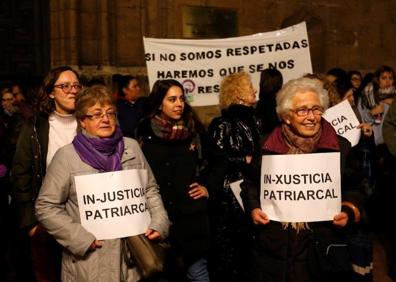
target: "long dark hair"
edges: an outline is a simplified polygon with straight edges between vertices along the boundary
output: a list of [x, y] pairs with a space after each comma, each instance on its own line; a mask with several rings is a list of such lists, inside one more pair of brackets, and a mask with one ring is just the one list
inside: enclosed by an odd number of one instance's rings
[[59, 78], [62, 73], [66, 71], [72, 71], [80, 81], [78, 73], [74, 69], [69, 66], [61, 66], [53, 69], [47, 74], [42, 83], [39, 89], [36, 102], [36, 109], [39, 113], [43, 113], [48, 115], [55, 110], [55, 101], [48, 96], [53, 92], [55, 83]]
[[382, 65], [375, 71], [373, 80], [374, 90], [377, 91], [378, 91], [379, 87], [379, 80], [382, 73], [387, 72], [391, 73], [393, 77], [394, 83], [395, 86], [396, 80], [395, 73], [393, 68], [389, 66], [385, 65]]
[[256, 107], [256, 115], [262, 119], [263, 128], [262, 129], [263, 133], [268, 133], [272, 131], [276, 126], [280, 124], [280, 121], [276, 112], [276, 93], [282, 88], [283, 82], [283, 77], [280, 71], [276, 69], [272, 68], [268, 68], [261, 72], [260, 81], [260, 85], [259, 100]]
[[[170, 88], [174, 86], [179, 87], [182, 91], [185, 96], [185, 92], [183, 87], [182, 84], [175, 80], [171, 79], [167, 79], [165, 80], [157, 80], [154, 84], [151, 92], [148, 98], [148, 116], [150, 116], [157, 115], [161, 113], [160, 107], [162, 104], [163, 100], [167, 93]], [[191, 110], [190, 106], [186, 103], [185, 104], [185, 105], [183, 113], [182, 118], [186, 117], [186, 116]]]

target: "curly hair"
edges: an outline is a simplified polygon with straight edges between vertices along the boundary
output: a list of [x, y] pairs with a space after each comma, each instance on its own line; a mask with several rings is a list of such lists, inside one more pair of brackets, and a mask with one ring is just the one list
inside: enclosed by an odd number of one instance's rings
[[239, 72], [227, 76], [222, 80], [220, 88], [219, 98], [219, 102], [220, 108], [224, 109], [229, 107], [230, 105], [239, 103], [241, 97], [245, 96], [246, 86], [249, 83], [251, 83], [251, 79], [249, 74], [245, 72]]

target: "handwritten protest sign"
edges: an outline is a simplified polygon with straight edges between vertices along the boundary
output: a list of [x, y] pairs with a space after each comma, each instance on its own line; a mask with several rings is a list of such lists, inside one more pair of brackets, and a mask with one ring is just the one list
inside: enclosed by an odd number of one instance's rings
[[81, 222], [82, 226], [95, 235], [98, 240], [119, 238], [141, 234], [145, 232], [150, 222], [150, 216], [146, 200], [145, 189], [147, 182], [147, 170], [127, 170], [88, 175], [75, 176], [75, 182]]

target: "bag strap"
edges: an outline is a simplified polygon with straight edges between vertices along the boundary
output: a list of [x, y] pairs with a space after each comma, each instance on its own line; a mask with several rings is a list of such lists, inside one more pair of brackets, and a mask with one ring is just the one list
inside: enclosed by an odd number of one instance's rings
[[136, 264], [131, 255], [129, 251], [129, 249], [127, 245], [127, 240], [126, 238], [122, 238], [121, 241], [121, 256], [123, 257], [128, 268], [132, 268], [136, 266]]

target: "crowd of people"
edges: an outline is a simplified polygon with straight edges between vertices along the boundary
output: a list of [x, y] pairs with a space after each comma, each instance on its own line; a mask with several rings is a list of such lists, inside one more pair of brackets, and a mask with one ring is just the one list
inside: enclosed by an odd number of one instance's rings
[[[177, 80], [156, 80], [149, 95], [142, 95], [138, 79], [130, 75], [116, 75], [116, 85], [106, 85], [101, 81], [83, 84], [77, 71], [68, 66], [55, 67], [48, 73], [31, 102], [26, 101], [21, 85], [11, 84], [1, 90], [0, 134], [1, 234], [4, 244], [0, 259], [0, 281], [144, 281], [135, 264], [129, 262], [124, 238], [100, 240], [84, 227], [81, 221], [81, 204], [77, 198], [75, 177], [127, 170], [146, 170], [148, 179], [142, 184], [151, 220], [144, 234], [151, 241], [167, 240], [169, 246], [164, 271], [160, 276], [146, 281], [228, 281], [282, 282], [317, 281], [372, 281], [373, 265], [371, 234], [378, 232], [387, 236], [391, 249], [388, 259], [389, 276], [396, 280], [396, 243], [391, 222], [393, 215], [390, 210], [396, 191], [396, 101], [395, 74], [392, 68], [384, 65], [363, 77], [359, 71], [334, 68], [323, 74], [308, 74], [284, 83], [281, 72], [275, 69], [267, 69], [261, 72], [259, 93], [253, 86], [250, 75], [244, 72], [237, 72], [224, 77], [220, 85], [219, 104], [221, 115], [213, 119], [208, 126], [201, 124], [186, 100], [185, 90]], [[263, 208], [261, 200], [263, 156], [320, 155], [322, 162], [327, 163], [326, 153], [340, 153], [341, 209], [325, 221], [274, 221]], [[361, 136], [357, 145], [352, 147], [348, 140], [338, 134], [322, 116], [326, 110], [344, 100], [348, 101], [360, 123]], [[330, 267], [331, 261], [322, 264], [318, 246], [325, 241], [330, 245], [346, 246], [348, 262], [341, 267]]]

